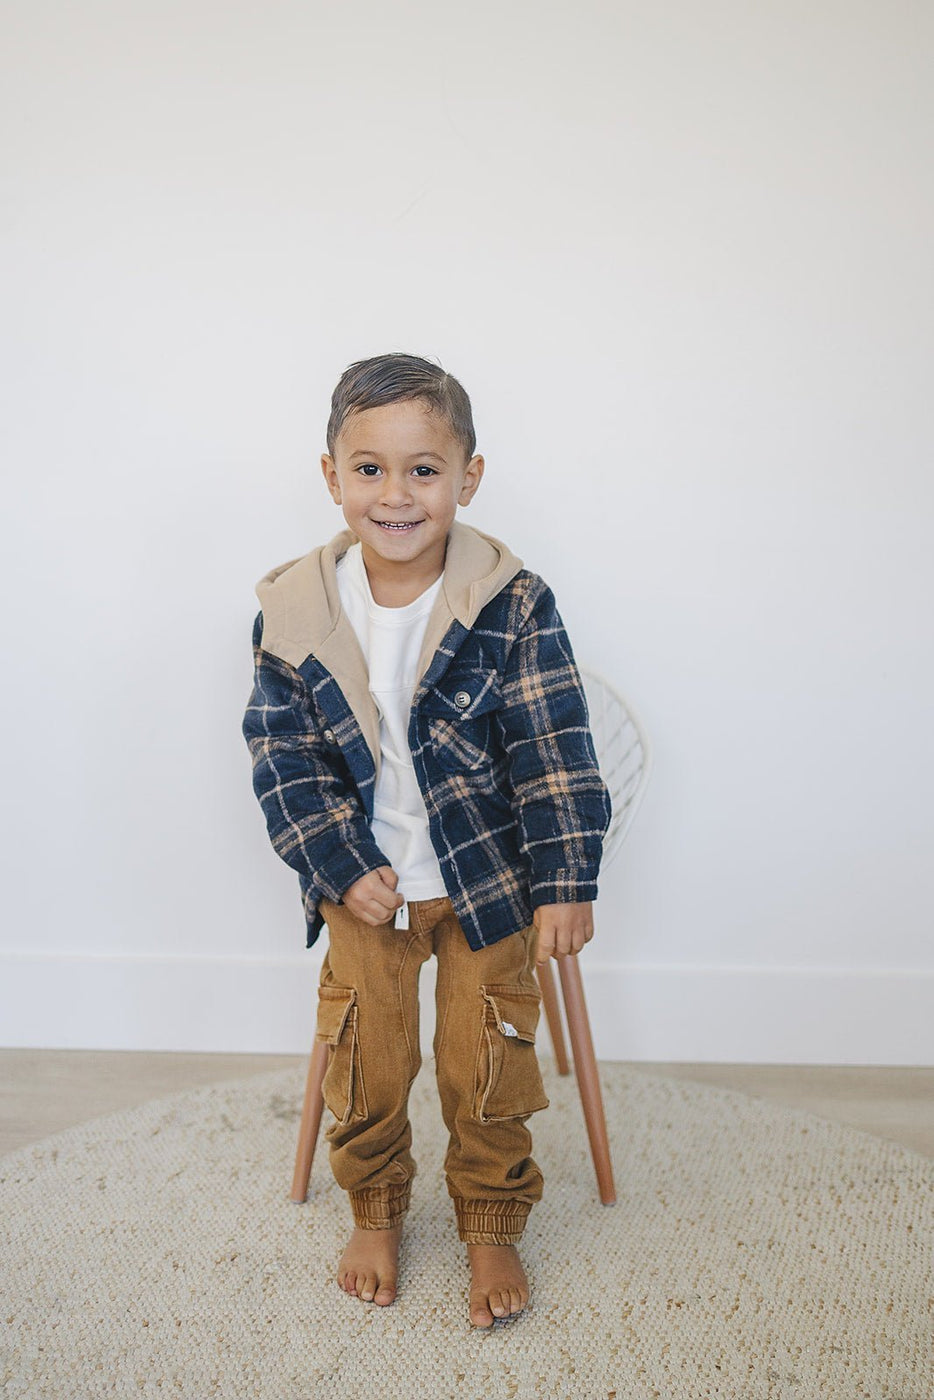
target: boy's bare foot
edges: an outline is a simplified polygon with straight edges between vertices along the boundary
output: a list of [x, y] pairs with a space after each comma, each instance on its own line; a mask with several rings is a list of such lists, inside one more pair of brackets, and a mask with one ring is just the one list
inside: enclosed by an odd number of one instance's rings
[[511, 1316], [524, 1308], [529, 1298], [528, 1280], [515, 1245], [468, 1244], [467, 1248], [471, 1274], [469, 1297], [469, 1312], [471, 1325], [479, 1327], [491, 1326], [496, 1318]]
[[401, 1224], [389, 1229], [362, 1229], [356, 1226], [338, 1264], [337, 1282], [343, 1290], [365, 1301], [372, 1301], [381, 1306], [392, 1303], [396, 1295], [399, 1250], [402, 1228]]

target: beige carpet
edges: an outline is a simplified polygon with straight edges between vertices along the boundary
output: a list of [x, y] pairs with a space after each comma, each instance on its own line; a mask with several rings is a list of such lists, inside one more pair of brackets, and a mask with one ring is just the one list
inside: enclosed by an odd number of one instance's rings
[[292, 1400], [371, 1396], [375, 1400], [621, 1400], [661, 1397], [665, 1400], [930, 1400], [934, 1396], [932, 1243], [934, 1236], [934, 1163], [879, 1139], [729, 1092], [601, 1064], [619, 1198], [612, 1208], [598, 1202], [575, 1085], [542, 1060], [552, 1107], [529, 1120], [546, 1180], [545, 1200], [533, 1211], [522, 1247], [533, 1295], [526, 1312], [485, 1332], [470, 1330], [466, 1310], [467, 1269], [440, 1171], [443, 1137], [429, 1057], [411, 1097], [419, 1168], [403, 1250], [400, 1297], [383, 1310], [343, 1295], [332, 1278], [350, 1218], [320, 1147], [306, 1206], [287, 1201], [303, 1074], [290, 1069], [175, 1095], [71, 1129], [0, 1160], [0, 1208], [3, 1234], [0, 1385], [3, 1396], [73, 1400], [109, 1396]]

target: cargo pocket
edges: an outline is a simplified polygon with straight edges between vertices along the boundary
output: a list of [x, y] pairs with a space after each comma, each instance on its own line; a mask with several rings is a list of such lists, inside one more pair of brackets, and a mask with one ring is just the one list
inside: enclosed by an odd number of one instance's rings
[[340, 1124], [346, 1124], [354, 1117], [366, 1117], [367, 1109], [360, 1059], [358, 1032], [358, 1008], [355, 989], [319, 984], [316, 1039], [325, 1041], [332, 1047], [322, 1086], [324, 1101]]
[[541, 1004], [541, 994], [523, 985], [482, 985], [483, 999], [482, 1024], [477, 1060], [475, 1115], [482, 1123], [523, 1116], [547, 1107], [549, 1102], [544, 1089], [535, 1049], [535, 1037]]

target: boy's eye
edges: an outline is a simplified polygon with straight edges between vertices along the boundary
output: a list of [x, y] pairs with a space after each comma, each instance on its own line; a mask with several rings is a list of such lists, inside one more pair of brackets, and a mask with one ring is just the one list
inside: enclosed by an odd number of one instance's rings
[[[365, 463], [359, 465], [355, 470], [364, 475], [371, 478], [382, 469], [377, 464], [369, 463]], [[436, 470], [428, 464], [423, 464], [414, 468], [415, 472], [423, 476], [429, 476], [437, 474]]]

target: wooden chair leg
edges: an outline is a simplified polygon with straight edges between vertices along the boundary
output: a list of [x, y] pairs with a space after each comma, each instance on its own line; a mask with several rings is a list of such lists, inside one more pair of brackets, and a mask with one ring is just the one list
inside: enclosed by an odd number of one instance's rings
[[571, 954], [558, 959], [573, 1059], [601, 1202], [606, 1205], [615, 1203], [616, 1199], [605, 1116], [592, 1039], [577, 954]]
[[322, 1084], [327, 1066], [330, 1049], [328, 1042], [315, 1040], [310, 1056], [290, 1200], [295, 1203], [306, 1202], [311, 1168], [324, 1107]]
[[559, 1001], [550, 960], [536, 966], [536, 970], [548, 1027], [559, 1075], [569, 1075], [570, 1068], [564, 1035]]

